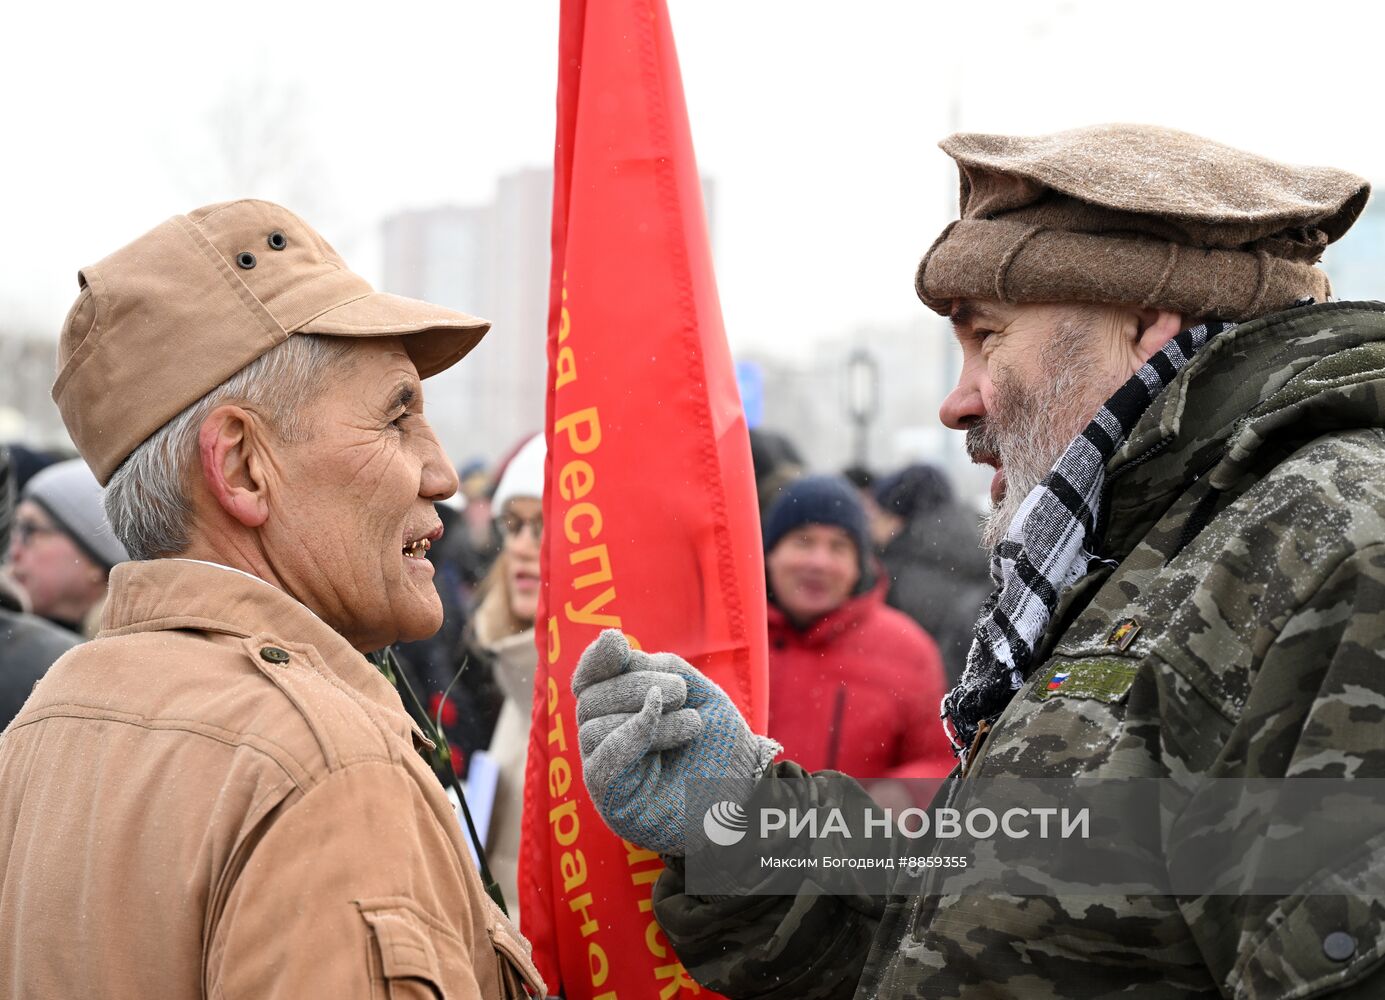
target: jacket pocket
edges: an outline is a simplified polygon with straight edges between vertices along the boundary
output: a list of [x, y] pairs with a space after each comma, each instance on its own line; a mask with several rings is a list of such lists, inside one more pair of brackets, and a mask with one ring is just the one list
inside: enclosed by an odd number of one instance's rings
[[1220, 937], [1240, 945], [1241, 952], [1228, 982], [1229, 995], [1239, 998], [1313, 997], [1339, 991], [1356, 995], [1379, 996], [1380, 961], [1385, 952], [1385, 923], [1379, 903], [1380, 872], [1385, 861], [1385, 835], [1370, 839], [1361, 851], [1345, 857], [1337, 853], [1329, 866], [1300, 886], [1293, 894], [1275, 901], [1274, 911], [1251, 927], [1244, 922], [1237, 926], [1242, 905], [1225, 912], [1234, 897], [1203, 897], [1195, 908], [1204, 924], [1220, 919], [1238, 933]]
[[497, 955], [499, 966], [499, 980], [504, 1000], [525, 1000], [530, 997], [544, 997], [546, 992], [543, 982], [535, 967], [525, 946], [512, 932], [508, 924], [498, 921], [491, 924], [488, 929], [490, 938]]
[[371, 983], [371, 996], [383, 1000], [445, 1000], [436, 950], [428, 931], [413, 913], [402, 907], [364, 908], [360, 911], [370, 931], [369, 964]]

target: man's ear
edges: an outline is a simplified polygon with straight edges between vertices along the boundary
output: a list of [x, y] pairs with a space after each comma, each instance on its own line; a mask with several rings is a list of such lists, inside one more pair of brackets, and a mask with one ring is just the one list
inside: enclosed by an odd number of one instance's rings
[[267, 443], [263, 424], [247, 410], [235, 405], [224, 405], [213, 410], [203, 421], [199, 431], [199, 450], [201, 471], [208, 490], [225, 513], [245, 527], [255, 528], [265, 524], [269, 511], [266, 474], [269, 462], [264, 450]]
[[1143, 309], [1137, 313], [1138, 328], [1133, 346], [1134, 353], [1138, 361], [1137, 370], [1159, 351], [1183, 329], [1183, 318], [1180, 313], [1167, 310]]

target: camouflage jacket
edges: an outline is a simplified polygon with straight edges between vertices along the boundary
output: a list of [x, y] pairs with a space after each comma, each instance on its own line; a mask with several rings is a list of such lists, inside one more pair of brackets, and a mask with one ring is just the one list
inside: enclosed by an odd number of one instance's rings
[[[1033, 670], [979, 750], [967, 776], [952, 776], [950, 795], [985, 776], [1385, 777], [1385, 306], [1333, 303], [1295, 309], [1244, 324], [1208, 344], [1151, 407], [1108, 467], [1100, 557], [1107, 562], [1064, 593]], [[691, 974], [731, 998], [1097, 997], [1118, 994], [1144, 998], [1370, 996], [1385, 994], [1385, 898], [1362, 890], [1345, 867], [1287, 895], [1128, 896], [1078, 897], [928, 893], [926, 881], [912, 893], [878, 897], [809, 895], [703, 898], [684, 894], [677, 866], [662, 876], [655, 895], [658, 920]], [[1078, 675], [1099, 662], [1109, 681], [1048, 698], [1047, 690], [1059, 673]], [[798, 783], [825, 801], [858, 795], [843, 777], [825, 772]], [[1385, 846], [1371, 840], [1355, 863], [1378, 873], [1385, 865]], [[780, 763], [766, 781], [805, 777], [792, 763]]]

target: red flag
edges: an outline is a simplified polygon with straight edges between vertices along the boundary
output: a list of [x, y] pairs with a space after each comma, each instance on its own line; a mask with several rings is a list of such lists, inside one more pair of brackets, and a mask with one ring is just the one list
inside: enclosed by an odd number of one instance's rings
[[754, 729], [764, 732], [767, 708], [764, 570], [749, 442], [717, 299], [706, 224], [674, 45], [664, 0], [563, 0], [561, 16], [547, 411], [548, 456], [542, 565], [544, 588], [537, 632], [540, 653], [526, 781], [520, 883], [522, 924], [544, 977], [571, 1000], [671, 998], [697, 992], [653, 918], [649, 896], [662, 866], [657, 857], [621, 841], [604, 826], [582, 783], [571, 677], [580, 654], [604, 627], [622, 628], [642, 649], [677, 651], [727, 689]]

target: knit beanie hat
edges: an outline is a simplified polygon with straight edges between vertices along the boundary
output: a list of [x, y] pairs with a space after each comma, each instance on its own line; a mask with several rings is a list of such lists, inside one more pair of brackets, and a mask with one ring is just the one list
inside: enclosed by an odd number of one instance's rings
[[960, 219], [949, 225], [924, 257], [916, 274], [916, 291], [925, 305], [946, 316], [954, 299], [983, 299], [1014, 303], [1060, 302], [1121, 304], [1175, 310], [1187, 317], [1241, 322], [1287, 308], [1306, 296], [1322, 302], [1331, 295], [1327, 275], [1314, 266], [1330, 243], [1343, 236], [1363, 210], [1370, 192], [1367, 181], [1339, 169], [1289, 166], [1170, 128], [1114, 123], [1036, 137], [957, 133], [939, 144], [957, 162], [960, 175]]
[[543, 498], [546, 454], [546, 442], [544, 433], [538, 433], [525, 442], [507, 464], [501, 476], [492, 499], [492, 509], [496, 515], [500, 515], [507, 501], [516, 497]]
[[48, 452], [31, 448], [17, 443], [11, 443], [6, 447], [10, 454], [11, 474], [16, 495], [20, 493], [29, 480], [41, 470], [63, 459], [58, 456]]
[[86, 463], [79, 458], [50, 465], [32, 477], [23, 489], [23, 497], [41, 506], [58, 527], [87, 555], [107, 571], [117, 564], [130, 559], [123, 546], [113, 533], [106, 518], [103, 503], [104, 492]]
[[870, 550], [865, 514], [855, 491], [846, 480], [838, 476], [814, 475], [801, 478], [787, 486], [767, 515], [763, 528], [764, 549], [767, 554], [790, 532], [806, 524], [821, 524], [841, 527], [851, 536], [863, 565]]
[[906, 520], [912, 519], [916, 513], [927, 513], [950, 502], [953, 497], [953, 490], [944, 472], [936, 467], [928, 464], [916, 464], [892, 474], [877, 484], [874, 493], [875, 500], [882, 509]]

